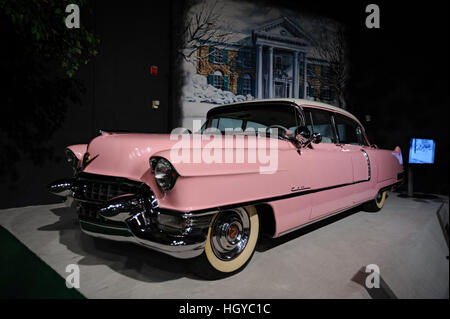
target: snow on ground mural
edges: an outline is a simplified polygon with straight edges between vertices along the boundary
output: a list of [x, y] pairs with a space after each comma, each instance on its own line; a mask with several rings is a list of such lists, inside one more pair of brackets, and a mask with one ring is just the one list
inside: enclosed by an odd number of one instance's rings
[[215, 106], [237, 102], [249, 101], [254, 99], [253, 95], [247, 94], [246, 96], [242, 95], [236, 95], [232, 92], [216, 88], [212, 85], [207, 83], [207, 77], [187, 71], [185, 79], [185, 84], [183, 88], [183, 121], [182, 126], [192, 130], [192, 121], [196, 119], [202, 120], [202, 125], [208, 110]]
[[327, 57], [320, 54], [322, 50], [318, 50], [321, 40], [336, 32], [336, 24], [319, 17], [310, 17], [282, 8], [265, 7], [249, 2], [225, 0], [202, 0], [193, 5], [187, 12], [183, 36], [184, 40], [183, 47], [179, 50], [183, 58], [182, 69], [184, 80], [181, 99], [182, 119], [181, 125], [192, 130], [194, 120], [204, 120], [208, 111], [215, 106], [266, 98], [302, 98], [324, 101], [333, 104], [337, 98], [336, 85], [330, 79], [335, 61], [328, 61]]

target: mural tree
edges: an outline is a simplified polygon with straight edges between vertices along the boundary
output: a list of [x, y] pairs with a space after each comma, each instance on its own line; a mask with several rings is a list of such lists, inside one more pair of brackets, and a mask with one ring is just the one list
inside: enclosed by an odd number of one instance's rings
[[[209, 55], [216, 49], [222, 48], [230, 43], [233, 34], [225, 22], [221, 20], [220, 12], [222, 8], [218, 5], [218, 1], [210, 2], [202, 1], [201, 3], [193, 6], [187, 14], [178, 37], [179, 41], [177, 47], [177, 52], [185, 61], [195, 63], [195, 58], [199, 59], [199, 63], [206, 59], [209, 59]], [[206, 44], [210, 47], [208, 54], [203, 54], [196, 57], [196, 53], [200, 50], [199, 49]]]
[[345, 31], [341, 25], [337, 24], [331, 24], [327, 21], [327, 29], [323, 28], [318, 40], [318, 44], [313, 50], [312, 55], [314, 58], [327, 61], [328, 66], [322, 69], [322, 74], [318, 79], [322, 87], [325, 86], [336, 93], [336, 100], [338, 104], [337, 107], [345, 107], [345, 93], [348, 76], [348, 64], [346, 58], [346, 50]]

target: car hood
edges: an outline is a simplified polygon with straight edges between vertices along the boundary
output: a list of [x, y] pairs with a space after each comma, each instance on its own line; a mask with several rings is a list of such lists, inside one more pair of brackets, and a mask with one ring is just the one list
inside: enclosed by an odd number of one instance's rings
[[149, 158], [154, 154], [163, 150], [168, 150], [177, 140], [171, 141], [169, 134], [119, 133], [108, 133], [94, 138], [89, 144], [87, 150], [90, 154], [88, 164], [82, 171], [89, 173], [104, 175], [125, 177], [134, 180], [142, 181], [142, 177], [149, 169]]
[[[148, 181], [150, 173], [149, 159], [153, 156], [160, 156], [169, 160], [181, 176], [199, 176], [256, 173], [260, 172], [261, 163], [228, 163], [224, 160], [226, 151], [224, 137], [219, 138], [222, 151], [222, 162], [205, 163], [202, 158], [202, 162], [194, 162], [193, 157], [194, 151], [200, 147], [204, 150], [207, 145], [211, 145], [211, 140], [201, 139], [196, 145], [193, 135], [184, 135], [183, 139], [189, 143], [188, 148], [191, 152], [191, 161], [185, 162], [177, 162], [172, 156], [171, 151], [176, 144], [180, 145], [181, 138], [171, 140], [171, 134], [109, 133], [94, 138], [89, 144], [87, 151], [90, 155], [83, 172], [111, 176], [118, 176], [139, 181]], [[246, 159], [249, 150], [255, 148], [249, 145], [248, 140], [245, 136], [241, 144], [234, 142], [231, 147], [234, 151], [243, 150]], [[283, 150], [293, 149], [292, 143], [267, 138], [265, 143], [267, 147], [276, 141], [278, 149]]]

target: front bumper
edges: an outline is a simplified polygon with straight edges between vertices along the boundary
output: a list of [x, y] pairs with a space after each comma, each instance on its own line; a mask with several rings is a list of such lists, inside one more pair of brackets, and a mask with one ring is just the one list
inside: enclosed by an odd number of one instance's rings
[[[137, 182], [122, 178], [99, 175], [80, 173], [76, 178], [57, 181], [48, 186], [50, 192], [56, 195], [67, 197], [73, 197], [82, 231], [91, 236], [126, 242], [131, 242], [182, 259], [197, 257], [203, 252], [210, 223], [216, 211], [197, 214], [159, 209], [157, 200], [151, 188], [144, 183]], [[162, 215], [169, 216], [173, 220], [179, 221], [176, 227], [161, 223]]]

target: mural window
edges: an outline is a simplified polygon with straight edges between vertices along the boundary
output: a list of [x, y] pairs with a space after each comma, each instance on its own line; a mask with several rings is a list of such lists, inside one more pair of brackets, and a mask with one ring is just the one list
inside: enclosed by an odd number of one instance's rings
[[215, 49], [214, 52], [214, 62], [218, 64], [223, 64], [223, 50], [217, 49]]
[[326, 79], [329, 78], [330, 78], [331, 70], [331, 68], [329, 66], [325, 65], [324, 64], [321, 68], [321, 77]]
[[244, 67], [250, 68], [255, 67], [254, 58], [254, 54], [249, 50], [243, 50], [239, 53], [241, 53], [241, 59], [243, 68]]
[[304, 74], [304, 70], [305, 64], [303, 60], [302, 60], [298, 62], [299, 64], [298, 63], [299, 67], [299, 74], [302, 78]]
[[315, 76], [315, 65], [313, 64], [308, 64], [307, 66], [307, 70], [308, 76]]
[[213, 85], [215, 88], [222, 89], [223, 91], [224, 87], [224, 78], [222, 72], [218, 71], [215, 71], [213, 75]]
[[329, 87], [327, 86], [325, 86], [321, 88], [320, 95], [321, 99], [326, 100], [327, 100], [327, 101], [331, 99], [331, 91]]
[[252, 80], [249, 74], [244, 74], [242, 77], [242, 93], [243, 95], [252, 94]]
[[309, 83], [308, 82], [307, 91], [307, 96], [312, 97], [316, 96], [315, 95], [314, 87]]
[[210, 47], [209, 50], [209, 58], [210, 62], [217, 64], [227, 64], [228, 62], [228, 51], [224, 49], [219, 49], [214, 47]]
[[282, 60], [281, 56], [276, 56], [278, 57], [275, 57], [274, 65], [274, 69], [275, 71], [278, 70], [282, 70], [283, 68]]

